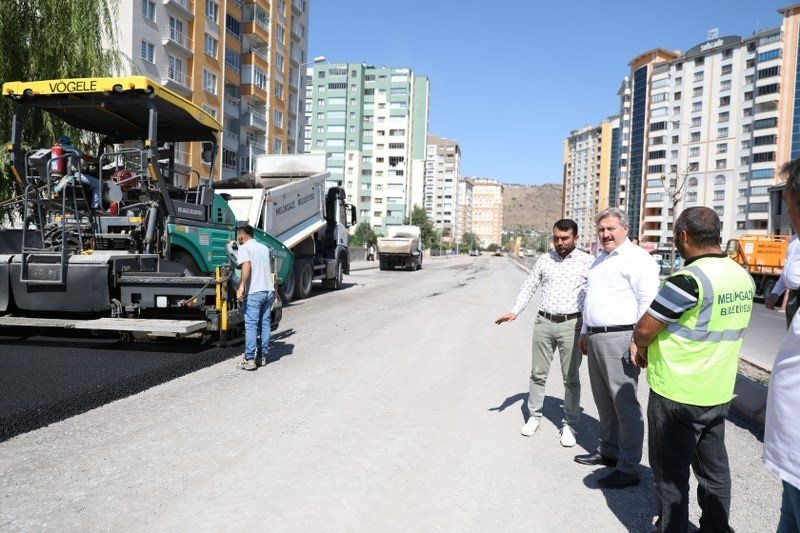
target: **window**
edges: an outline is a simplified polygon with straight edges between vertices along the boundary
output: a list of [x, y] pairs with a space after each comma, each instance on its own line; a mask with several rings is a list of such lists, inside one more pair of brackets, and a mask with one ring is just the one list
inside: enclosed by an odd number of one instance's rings
[[651, 103], [657, 103], [662, 102], [667, 100], [668, 94], [669, 93], [660, 93], [652, 95], [651, 99]]
[[662, 122], [658, 122], [650, 124], [650, 130], [652, 131], [656, 131], [663, 130], [667, 129], [667, 122], [663, 121]]
[[691, 132], [690, 135], [690, 142], [699, 142], [701, 139], [701, 133], [699, 132]]
[[141, 0], [141, 12], [144, 17], [152, 21], [155, 21], [155, 2], [152, 0]]
[[693, 97], [698, 97], [703, 95], [703, 87], [695, 87], [693, 90]]
[[778, 76], [780, 69], [779, 65], [767, 68], [758, 70], [757, 75], [757, 79], [763, 79], [769, 77]]
[[732, 73], [732, 65], [730, 64], [726, 64], [728, 65], [723, 65], [721, 69], [721, 75], [727, 75]]
[[754, 163], [774, 161], [775, 159], [775, 152], [765, 152], [761, 153], [756, 153], [752, 155], [752, 159]]
[[703, 71], [699, 71], [694, 73], [694, 81], [696, 82], [703, 81], [704, 77], [704, 73]]
[[697, 192], [695, 191], [691, 191], [686, 194], [686, 201], [689, 202], [693, 202], [697, 201]]
[[715, 190], [714, 193], [713, 200], [724, 200], [725, 196], [725, 191], [723, 190]]
[[211, 57], [216, 58], [218, 49], [218, 41], [210, 35], [206, 33], [204, 40], [204, 52]]
[[650, 151], [648, 155], [649, 159], [662, 159], [666, 157], [666, 151], [664, 150], [659, 150], [655, 151]]
[[217, 109], [213, 107], [206, 104], [202, 104], [201, 106], [204, 111], [205, 111], [214, 118], [216, 119], [218, 113]]
[[780, 49], [776, 49], [758, 54], [757, 58], [757, 62], [760, 63], [774, 59], [780, 58], [781, 54]]
[[752, 117], [753, 115], [753, 108], [751, 107], [747, 107], [742, 110], [742, 113], [743, 117]]
[[696, 157], [700, 155], [700, 149], [699, 145], [694, 147], [690, 147], [689, 152], [689, 156], [692, 157]]
[[682, 95], [681, 91], [676, 91], [673, 96], [673, 100], [680, 100]]
[[730, 105], [730, 96], [721, 96], [720, 99], [719, 107], [722, 107]]
[[744, 95], [744, 99], [745, 101], [749, 101], [753, 99], [754, 93], [753, 91], [746, 91]]
[[[284, 44], [285, 42], [285, 29], [282, 25], [277, 25], [276, 33], [278, 41], [278, 43]], [[345, 69], [345, 73], [346, 75], [346, 71]]]
[[781, 32], [777, 32], [772, 34], [763, 36], [764, 37], [759, 38], [758, 43], [759, 46], [768, 44], [770, 43], [779, 41], [781, 38]]
[[716, 164], [715, 168], [718, 169], [724, 169], [726, 166], [726, 159], [718, 159], [717, 161], [716, 159]]
[[257, 67], [254, 67], [253, 76], [253, 83], [262, 90], [266, 90], [267, 80], [267, 76], [262, 70]]
[[664, 172], [664, 165], [649, 165], [647, 168], [647, 172], [650, 174], [663, 174]]
[[170, 55], [168, 58], [168, 78], [181, 84], [185, 86], [187, 83], [184, 78], [183, 69], [183, 61], [179, 58]]
[[650, 193], [646, 195], [646, 201], [649, 202], [659, 202], [663, 201], [663, 195], [660, 193]]
[[777, 126], [777, 118], [768, 118], [754, 121], [753, 126], [754, 129], [763, 129]]
[[284, 88], [282, 83], [276, 81], [274, 85], [274, 94], [276, 98], [282, 99], [283, 97], [283, 90]]
[[217, 74], [214, 73], [204, 68], [203, 73], [203, 84], [204, 90], [212, 94], [217, 95]]
[[278, 154], [282, 153], [282, 140], [279, 138], [274, 138], [273, 143], [273, 154]]
[[692, 105], [692, 112], [697, 112], [702, 111], [702, 102], [694, 102]]
[[717, 137], [727, 137], [729, 131], [727, 127], [721, 127], [717, 129]]
[[767, 145], [776, 143], [776, 135], [772, 135], [760, 136], [754, 138], [754, 146], [760, 146]]
[[749, 149], [751, 145], [750, 140], [748, 139], [746, 140], [742, 140], [741, 143], [741, 149], [744, 150]]
[[688, 186], [691, 187], [695, 187], [698, 185], [698, 181], [696, 177], [690, 177], [688, 181]]
[[777, 93], [779, 89], [779, 84], [776, 83], [767, 85], [757, 87], [756, 91], [758, 96], [775, 93]]
[[226, 14], [226, 29], [228, 33], [229, 33], [237, 39], [241, 41], [242, 36], [241, 29], [241, 24], [239, 20], [233, 17], [229, 14]]
[[284, 69], [284, 58], [282, 54], [276, 53], [275, 60], [275, 64], [278, 71], [283, 71]]
[[697, 127], [701, 126], [702, 122], [702, 117], [698, 117], [700, 116], [696, 117], [693, 117], [691, 121], [691, 127]]
[[688, 170], [694, 172], [698, 171], [699, 169], [699, 163], [697, 162], [690, 162], [688, 165]]
[[347, 85], [346, 83], [328, 83], [328, 89], [335, 90], [337, 90], [346, 89]]
[[141, 44], [141, 57], [142, 59], [151, 63], [154, 63], [154, 45], [142, 39]]
[[179, 44], [185, 45], [185, 36], [183, 32], [183, 22], [171, 16], [169, 18], [169, 38]]
[[205, 13], [207, 18], [215, 23], [217, 22], [219, 6], [215, 0], [206, 0]]
[[718, 122], [728, 122], [729, 120], [729, 112], [720, 112], [718, 118]]

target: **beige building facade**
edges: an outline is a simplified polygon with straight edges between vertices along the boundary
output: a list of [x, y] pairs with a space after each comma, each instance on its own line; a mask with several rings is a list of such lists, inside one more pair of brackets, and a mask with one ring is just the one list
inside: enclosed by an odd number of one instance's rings
[[503, 220], [503, 212], [502, 183], [494, 180], [478, 178], [468, 178], [472, 185], [472, 232], [480, 241], [479, 245], [485, 248], [492, 244], [501, 244]]

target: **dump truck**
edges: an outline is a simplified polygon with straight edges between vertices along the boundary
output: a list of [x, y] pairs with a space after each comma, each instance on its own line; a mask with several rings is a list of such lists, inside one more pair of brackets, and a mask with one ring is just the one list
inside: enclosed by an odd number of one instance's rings
[[388, 270], [400, 266], [408, 270], [418, 270], [422, 268], [423, 256], [420, 227], [408, 225], [401, 226], [389, 226], [388, 231], [388, 236], [379, 238], [377, 245], [380, 270]]
[[[243, 310], [235, 295], [237, 267], [236, 262], [235, 216], [225, 199], [210, 188], [220, 126], [210, 115], [184, 98], [144, 76], [4, 83], [1, 93], [13, 103], [14, 110], [8, 156], [16, 194], [5, 206], [20, 212], [18, 225], [0, 230], [0, 326], [60, 328], [118, 332], [129, 338], [228, 336], [243, 324]], [[93, 169], [76, 151], [45, 148], [26, 149], [23, 127], [30, 112], [50, 113], [81, 133], [83, 139], [99, 139], [97, 164]], [[260, 230], [254, 237], [271, 248], [278, 283], [292, 271], [293, 255], [280, 241]], [[271, 316], [273, 330], [277, 327], [283, 312], [278, 298]], [[189, 154], [208, 172], [205, 178], [191, 167]], [[83, 175], [93, 175], [98, 191], [85, 184]], [[103, 204], [96, 207], [90, 197], [99, 192]]]
[[325, 154], [299, 154], [295, 155], [264, 155], [256, 158], [254, 172], [248, 175], [215, 183], [215, 191], [223, 196], [239, 221], [243, 221], [273, 236], [294, 254], [294, 267], [279, 286], [283, 302], [306, 298], [311, 294], [313, 281], [320, 280], [323, 288], [337, 290], [342, 288], [343, 276], [350, 273], [349, 228], [356, 223], [355, 206], [347, 203], [345, 190], [337, 185], [325, 190], [329, 173], [325, 171]]
[[753, 277], [756, 287], [756, 294], [768, 297], [780, 276], [785, 262], [786, 252], [790, 239], [789, 235], [745, 235], [734, 239], [730, 239], [727, 244], [726, 252], [729, 257], [744, 267]]

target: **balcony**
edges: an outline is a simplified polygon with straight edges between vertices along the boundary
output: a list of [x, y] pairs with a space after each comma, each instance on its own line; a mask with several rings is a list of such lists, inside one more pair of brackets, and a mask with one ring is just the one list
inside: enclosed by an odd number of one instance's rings
[[244, 83], [242, 86], [242, 96], [249, 96], [258, 101], [266, 104], [267, 100], [267, 94], [266, 89], [252, 83]]
[[167, 72], [167, 77], [163, 81], [165, 86], [170, 89], [176, 90], [181, 94], [187, 96], [191, 96], [192, 91], [191, 87], [192, 83], [191, 77], [175, 69], [169, 68]]
[[237, 151], [239, 144], [239, 136], [237, 133], [229, 131], [223, 131], [223, 148], [233, 151]]
[[224, 113], [229, 116], [237, 119], [240, 115], [240, 108], [239, 110], [240, 99], [232, 96], [226, 95], [224, 99]]
[[268, 61], [268, 56], [263, 51], [259, 51], [256, 49], [252, 48], [242, 54], [242, 63], [245, 68], [254, 65], [264, 72], [268, 72], [269, 68]]
[[292, 10], [293, 14], [298, 16], [303, 14], [303, 10], [302, 1], [300, 0], [292, 0], [291, 5], [292, 3]]
[[291, 26], [290, 33], [292, 40], [296, 41], [300, 41], [302, 38], [296, 24], [293, 23]]
[[194, 4], [193, 0], [163, 0], [163, 4], [168, 8], [173, 7], [176, 12], [181, 14], [185, 19], [189, 20], [193, 20], [194, 16]]
[[265, 131], [267, 127], [267, 118], [265, 114], [257, 110], [252, 106], [248, 106], [248, 110], [244, 112], [241, 119], [241, 123], [243, 127], [247, 127], [254, 128], [260, 131]]
[[269, 44], [269, 27], [270, 21], [268, 15], [262, 8], [255, 4], [250, 3], [245, 6], [243, 16], [244, 20], [243, 33], [248, 35], [258, 42], [264, 44]]
[[190, 153], [186, 151], [176, 150], [174, 154], [174, 160], [176, 165], [180, 165], [188, 167], [192, 166], [191, 165], [191, 158]]
[[163, 27], [162, 44], [179, 52], [188, 57], [193, 56], [193, 43], [192, 39], [182, 32], [168, 26]]

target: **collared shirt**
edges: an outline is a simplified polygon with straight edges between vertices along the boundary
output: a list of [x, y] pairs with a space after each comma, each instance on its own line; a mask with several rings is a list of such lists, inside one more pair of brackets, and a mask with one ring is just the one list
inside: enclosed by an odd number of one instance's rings
[[763, 461], [767, 467], [777, 472], [782, 479], [795, 487], [800, 487], [800, 423], [798, 423], [797, 408], [800, 403], [800, 313], [794, 318], [774, 361], [768, 393], [766, 415]]
[[790, 269], [796, 272], [800, 255], [800, 241], [798, 241], [797, 235], [794, 235], [787, 246], [786, 257], [783, 270], [771, 293], [779, 296], [783, 294], [786, 289], [796, 290], [798, 288], [796, 280], [790, 280], [786, 278], [791, 274]]
[[523, 311], [536, 291], [541, 287], [542, 293], [539, 305], [539, 310], [552, 314], [569, 314], [583, 311], [588, 270], [593, 261], [593, 257], [582, 251], [575, 249], [563, 258], [553, 251], [546, 255], [542, 255], [536, 262], [531, 273], [523, 285], [518, 296], [512, 312], [518, 315]]
[[653, 257], [643, 249], [634, 245], [627, 239], [610, 253], [603, 251], [596, 259], [589, 270], [586, 297], [584, 308], [582, 333], [586, 333], [586, 327], [633, 325], [646, 311], [659, 291], [659, 266]]

